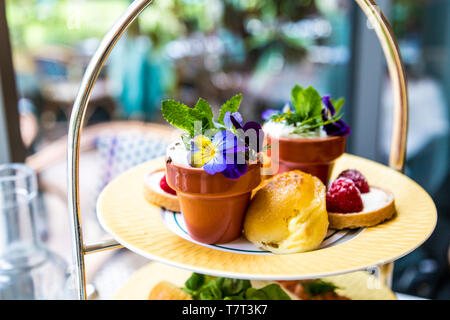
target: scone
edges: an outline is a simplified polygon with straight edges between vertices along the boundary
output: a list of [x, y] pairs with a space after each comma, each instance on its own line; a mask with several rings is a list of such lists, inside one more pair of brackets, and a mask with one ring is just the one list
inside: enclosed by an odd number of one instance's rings
[[244, 233], [247, 239], [257, 246], [269, 251], [282, 254], [308, 251], [316, 249], [321, 243], [326, 235], [328, 227], [328, 218], [325, 199], [326, 191], [325, 187], [319, 179], [311, 175], [298, 170], [294, 170], [277, 175], [268, 180], [263, 187], [256, 192], [249, 206], [244, 223]]

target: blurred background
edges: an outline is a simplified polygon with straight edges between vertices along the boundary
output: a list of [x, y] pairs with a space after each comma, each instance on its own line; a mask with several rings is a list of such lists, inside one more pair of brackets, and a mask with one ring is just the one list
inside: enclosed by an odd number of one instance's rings
[[[387, 164], [392, 124], [393, 95], [383, 54], [370, 24], [353, 0], [165, 0], [155, 2], [145, 10], [113, 50], [92, 92], [82, 142], [81, 173], [83, 222], [87, 241], [105, 237], [95, 218], [95, 202], [99, 191], [117, 174], [138, 163], [163, 154], [171, 133], [160, 116], [160, 101], [168, 96], [192, 106], [200, 96], [217, 106], [239, 91], [244, 97], [241, 111], [246, 119], [261, 120], [261, 112], [267, 108], [280, 108], [289, 98], [291, 87], [297, 83], [303, 86], [314, 85], [322, 95], [328, 93], [335, 97], [345, 97], [344, 118], [354, 128], [348, 143], [348, 151]], [[0, 7], [0, 38], [2, 45], [0, 56], [0, 162], [25, 161], [38, 172], [40, 193], [39, 233], [45, 243], [69, 261], [71, 257], [66, 201], [65, 161], [66, 137], [71, 108], [86, 66], [103, 36], [131, 2], [127, 0], [7, 0]], [[378, 0], [378, 4], [390, 21], [399, 42], [409, 81], [410, 115], [406, 173], [429, 192], [438, 207], [439, 219], [436, 231], [424, 245], [395, 264], [393, 287], [395, 291], [427, 298], [450, 299], [449, 254], [450, 231], [449, 162], [450, 50], [450, 0]], [[117, 253], [102, 253], [96, 258], [87, 257], [90, 282], [95, 284], [101, 297], [111, 297], [115, 289], [139, 266], [145, 263], [140, 257], [122, 250]]]

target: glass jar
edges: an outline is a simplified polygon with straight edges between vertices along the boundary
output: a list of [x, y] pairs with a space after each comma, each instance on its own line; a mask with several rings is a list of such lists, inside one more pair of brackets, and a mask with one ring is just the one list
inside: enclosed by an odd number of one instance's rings
[[68, 274], [67, 264], [63, 259], [46, 248], [41, 242], [36, 230], [36, 222], [39, 216], [37, 210], [37, 180], [36, 175], [32, 169], [24, 164], [5, 164], [0, 166], [0, 300], [9, 299], [61, 299], [66, 298], [66, 286]]

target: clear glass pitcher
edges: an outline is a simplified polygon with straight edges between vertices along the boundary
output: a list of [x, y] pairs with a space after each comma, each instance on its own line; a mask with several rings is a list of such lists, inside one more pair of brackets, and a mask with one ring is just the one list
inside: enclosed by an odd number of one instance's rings
[[38, 218], [37, 205], [37, 179], [33, 170], [24, 164], [5, 164], [0, 166], [0, 300], [5, 299], [62, 299], [67, 298], [66, 287], [68, 272], [67, 263], [61, 258], [47, 249], [40, 241], [36, 229], [36, 222]]

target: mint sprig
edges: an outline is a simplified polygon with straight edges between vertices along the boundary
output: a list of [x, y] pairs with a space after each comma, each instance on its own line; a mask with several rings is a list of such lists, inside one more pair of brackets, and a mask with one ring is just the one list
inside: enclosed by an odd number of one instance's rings
[[[162, 101], [161, 109], [162, 115], [168, 123], [176, 127], [186, 131], [189, 137], [193, 137], [195, 133], [195, 129], [194, 122], [200, 122], [201, 124], [202, 135], [207, 129], [211, 132], [216, 132], [223, 129], [215, 126], [214, 119], [214, 115], [210, 105], [204, 98], [199, 98], [195, 106], [191, 108], [180, 102], [171, 99]], [[217, 123], [222, 124], [226, 112], [230, 111], [232, 113], [237, 112], [242, 100], [242, 94], [237, 94], [227, 101], [221, 106], [219, 116], [216, 121]], [[183, 141], [189, 141], [185, 135]]]
[[295, 127], [294, 133], [305, 136], [312, 136], [319, 128], [335, 122], [341, 119], [344, 114], [340, 113], [344, 103], [344, 99], [332, 100], [331, 101], [336, 111], [334, 115], [328, 119], [324, 120], [322, 116], [322, 112], [324, 109], [322, 103], [322, 99], [319, 93], [311, 86], [305, 89], [298, 85], [295, 85], [291, 91], [291, 102], [294, 110], [282, 113], [275, 113], [268, 119], [275, 122], [284, 121], [289, 125], [291, 125]]
[[321, 115], [322, 107], [322, 103], [320, 94], [311, 86], [305, 89], [298, 85], [295, 85], [291, 92], [292, 103], [294, 108], [296, 112], [300, 117], [302, 121], [317, 116]]
[[253, 288], [249, 280], [234, 279], [222, 277], [218, 278], [197, 273], [193, 273], [189, 279], [185, 283], [183, 290], [192, 296], [193, 300], [290, 300], [290, 298], [282, 288], [277, 284], [273, 283], [259, 289]]
[[225, 115], [228, 111], [232, 113], [237, 112], [240, 106], [240, 104], [242, 100], [242, 94], [237, 94], [228, 100], [221, 106], [218, 118], [217, 117], [217, 122], [223, 124], [224, 117]]

